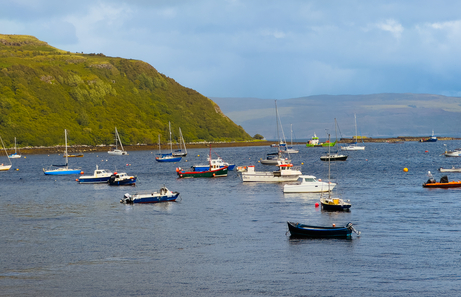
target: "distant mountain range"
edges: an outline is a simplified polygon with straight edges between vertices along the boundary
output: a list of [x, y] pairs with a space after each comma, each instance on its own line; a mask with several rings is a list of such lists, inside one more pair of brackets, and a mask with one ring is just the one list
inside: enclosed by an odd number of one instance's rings
[[[358, 135], [369, 137], [416, 136], [426, 137], [432, 134], [433, 129], [435, 135], [460, 137], [461, 133], [461, 98], [427, 94], [418, 94], [407, 93], [403, 94], [340, 95], [320, 95], [289, 99], [277, 100], [278, 110], [286, 139], [290, 139], [290, 127], [292, 123], [294, 139], [310, 139], [314, 133], [323, 139], [326, 135], [325, 129], [329, 129], [333, 138], [335, 132], [334, 121], [336, 117], [339, 128], [338, 137], [353, 137], [355, 133], [354, 114], [356, 114]], [[267, 139], [277, 139], [275, 111], [275, 100], [252, 98], [221, 98], [213, 97], [212, 100], [220, 106], [222, 112], [252, 136], [257, 133], [262, 135]]]

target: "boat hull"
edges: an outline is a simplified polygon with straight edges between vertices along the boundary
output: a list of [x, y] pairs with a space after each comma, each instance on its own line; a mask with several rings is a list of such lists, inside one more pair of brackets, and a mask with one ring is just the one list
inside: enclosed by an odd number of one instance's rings
[[9, 155], [9, 158], [12, 159], [21, 158], [21, 155], [16, 153]]
[[110, 178], [108, 182], [110, 186], [130, 186], [135, 185], [137, 178], [136, 176], [128, 178], [124, 179], [120, 179], [120, 180]]
[[453, 182], [443, 183], [437, 183], [439, 182], [433, 183], [424, 183], [422, 186], [425, 188], [457, 188], [461, 187], [461, 181], [451, 181]]
[[320, 159], [322, 161], [346, 161], [348, 156], [347, 155], [343, 155], [331, 156], [325, 155], [327, 156], [321, 156]]
[[79, 183], [108, 183], [110, 176], [104, 177], [87, 177], [81, 176], [78, 180]]
[[176, 171], [179, 177], [182, 178], [188, 178], [205, 177], [209, 178], [216, 177], [223, 177], [227, 176], [228, 171], [228, 167], [222, 167], [222, 168], [205, 171], [187, 171], [180, 169], [182, 168], [177, 168]]
[[453, 167], [454, 168], [439, 168], [439, 171], [442, 172], [461, 172], [461, 168], [457, 168]]
[[0, 165], [0, 171], [8, 171], [12, 166], [13, 165]]
[[[209, 169], [209, 165], [195, 165], [191, 167], [195, 170], [193, 171], [208, 171]], [[226, 167], [228, 167], [228, 171], [230, 171], [234, 170], [235, 166], [235, 164], [231, 164]], [[221, 168], [225, 167], [226, 166], [221, 166]]]
[[242, 172], [242, 181], [245, 182], [287, 182], [296, 181], [302, 173], [291, 175], [283, 175], [277, 176], [272, 172], [256, 172], [252, 173], [246, 172]]
[[79, 169], [64, 169], [62, 170], [58, 169], [54, 169], [56, 170], [44, 170], [44, 174], [47, 175], [68, 175], [77, 174], [81, 174], [81, 170]]
[[365, 150], [365, 146], [357, 146], [353, 145], [351, 146], [341, 147], [341, 150], [348, 151], [354, 151]]
[[288, 184], [284, 185], [283, 192], [286, 193], [318, 193], [332, 191], [336, 185], [336, 184], [331, 182], [329, 186], [328, 183], [320, 182], [315, 182], [317, 183], [308, 184], [292, 185]]
[[260, 163], [264, 165], [277, 165], [281, 163], [279, 162], [283, 162], [290, 163], [291, 161], [292, 160], [284, 159], [274, 159], [270, 160], [266, 159], [260, 159]]
[[346, 227], [331, 227], [311, 226], [298, 223], [287, 222], [288, 226], [291, 236], [296, 237], [319, 238], [346, 238], [351, 237], [352, 230]]
[[128, 152], [120, 150], [111, 150], [113, 151], [108, 151], [108, 154], [113, 155], [128, 155]]
[[143, 204], [148, 204], [166, 202], [171, 202], [176, 201], [177, 197], [179, 196], [179, 192], [173, 192], [173, 195], [161, 195], [163, 196], [153, 194], [135, 195], [133, 195], [132, 200], [133, 201], [128, 201], [124, 203]]

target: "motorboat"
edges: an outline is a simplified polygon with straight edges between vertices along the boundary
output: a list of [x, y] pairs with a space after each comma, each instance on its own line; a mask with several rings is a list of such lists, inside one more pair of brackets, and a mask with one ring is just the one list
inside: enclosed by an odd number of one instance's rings
[[267, 155], [266, 159], [264, 159], [260, 158], [260, 163], [264, 165], [277, 165], [281, 162], [283, 161], [288, 163], [292, 161], [291, 160], [287, 158], [284, 158], [281, 154], [281, 152], [277, 152], [279, 153], [273, 153], [267, 154]]
[[353, 226], [353, 224], [349, 222], [346, 226], [342, 227], [336, 227], [333, 223], [333, 226], [316, 226], [301, 224], [302, 223], [287, 222], [290, 233], [292, 237], [320, 238], [350, 238], [352, 233], [353, 232], [360, 236], [361, 232], [356, 230]]
[[157, 192], [147, 193], [137, 193], [132, 195], [128, 193], [124, 194], [124, 198], [119, 201], [122, 203], [128, 204], [139, 203], [143, 204], [150, 203], [171, 202], [176, 200], [180, 193], [171, 191], [164, 186]]
[[114, 172], [110, 177], [108, 181], [109, 185], [118, 186], [131, 185], [135, 185], [137, 178], [137, 176], [131, 176], [126, 173], [120, 173]]
[[429, 170], [428, 174], [429, 178], [427, 182], [422, 185], [425, 188], [456, 188], [461, 187], [461, 182], [460, 180], [456, 181], [449, 181], [447, 175], [441, 177], [440, 182], [437, 182], [433, 177]]
[[322, 161], [346, 161], [348, 157], [348, 155], [341, 154], [335, 153], [328, 153], [326, 154], [321, 156], [320, 159]]
[[195, 165], [191, 167], [195, 170], [193, 171], [206, 171], [210, 169], [210, 165], [212, 165], [212, 167], [217, 168], [228, 167], [228, 171], [230, 171], [234, 170], [235, 166], [235, 164], [229, 164], [228, 162], [224, 162], [219, 156], [217, 159], [211, 159], [210, 161], [210, 157], [209, 155], [207, 159], [209, 163], [210, 164], [202, 165]]
[[461, 168], [455, 168], [453, 165], [452, 168], [442, 168], [442, 167], [438, 169], [441, 172], [461, 172]]
[[80, 183], [107, 183], [113, 174], [111, 171], [104, 169], [99, 169], [97, 164], [95, 169], [93, 175], [85, 175], [81, 176], [76, 180]]
[[320, 199], [321, 205], [323, 210], [328, 211], [347, 211], [350, 209], [351, 205], [349, 201], [350, 200], [344, 201], [344, 200], [340, 198], [326, 197], [327, 198], [322, 198]]
[[[115, 128], [115, 145], [116, 145], [115, 149], [108, 151], [108, 154], [113, 155], [128, 155], [128, 152], [125, 151], [122, 144], [119, 134], [116, 127]], [[120, 145], [120, 149], [118, 148], [118, 144]]]
[[[460, 157], [461, 155], [461, 148], [458, 148], [450, 151], [446, 150], [445, 151], [443, 154], [444, 156], [449, 157]], [[446, 144], [443, 145], [446, 147]]]
[[185, 170], [180, 167], [176, 168], [177, 175], [181, 178], [186, 178], [207, 177], [226, 177], [228, 172], [228, 167], [215, 167], [211, 166], [208, 170], [204, 171], [195, 171], [192, 167], [190, 171]]
[[331, 183], [324, 182], [320, 180], [317, 180], [315, 176], [311, 175], [301, 175], [298, 179], [298, 184], [285, 184], [283, 190], [284, 193], [315, 193], [331, 191], [336, 185], [336, 183]]
[[294, 167], [291, 163], [282, 162], [277, 165], [279, 168], [278, 170], [269, 172], [255, 171], [255, 165], [248, 166], [246, 171], [241, 172], [242, 182], [278, 182], [297, 181], [298, 177], [302, 175], [302, 173], [299, 166]]

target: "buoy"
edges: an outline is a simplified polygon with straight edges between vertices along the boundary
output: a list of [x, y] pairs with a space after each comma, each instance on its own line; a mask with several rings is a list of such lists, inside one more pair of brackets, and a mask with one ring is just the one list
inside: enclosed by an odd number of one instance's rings
[[335, 227], [337, 226], [333, 223], [332, 226]]
[[258, 162], [260, 162], [259, 159]]
[[26, 158], [26, 157], [27, 156], [23, 157]]
[[408, 168], [404, 168], [403, 170], [404, 172], [408, 172]]
[[427, 150], [424, 152], [427, 153], [429, 151]]
[[301, 164], [302, 165], [304, 165], [303, 161]]
[[200, 157], [200, 155], [197, 155], [197, 157]]
[[315, 204], [316, 209], [318, 206], [319, 208], [319, 203], [318, 202], [316, 203]]
[[78, 179], [74, 180], [78, 182]]
[[16, 171], [19, 171], [18, 167], [17, 169], [16, 167]]
[[84, 171], [81, 171], [80, 174], [84, 174]]

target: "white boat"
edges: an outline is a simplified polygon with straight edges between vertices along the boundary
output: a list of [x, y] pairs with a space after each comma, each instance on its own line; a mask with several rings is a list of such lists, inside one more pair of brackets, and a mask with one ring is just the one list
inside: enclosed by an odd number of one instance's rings
[[[128, 152], [125, 151], [122, 144], [119, 134], [116, 127], [115, 128], [115, 149], [108, 151], [109, 154], [114, 155], [128, 155]], [[120, 144], [120, 148], [122, 149], [118, 149], [118, 144]]]
[[[332, 146], [328, 145], [328, 151], [326, 154], [321, 156], [320, 159], [322, 161], [346, 161], [348, 156], [343, 154], [339, 154], [337, 151], [333, 153], [331, 153], [331, 147]], [[336, 146], [337, 140], [337, 122], [335, 117], [335, 131], [336, 141], [335, 141], [333, 146]], [[327, 143], [331, 143], [330, 140], [330, 136], [331, 135], [327, 134], [327, 139], [328, 139]]]
[[291, 126], [291, 143], [290, 145], [292, 146], [287, 146], [284, 142], [284, 145], [282, 147], [281, 152], [284, 153], [292, 154], [297, 153], [300, 151], [293, 148], [292, 139], [292, 123]]
[[[351, 151], [364, 150], [365, 150], [365, 146], [363, 146], [357, 145], [357, 127], [356, 116], [354, 113], [355, 123], [355, 143], [354, 143], [350, 145], [341, 147], [341, 150]], [[363, 143], [363, 140], [362, 141]]]
[[96, 171], [95, 169], [93, 175], [87, 175], [81, 176], [76, 180], [80, 183], [107, 183], [113, 173], [111, 171], [104, 169], [99, 169], [97, 164], [96, 167]]
[[324, 182], [320, 180], [317, 180], [315, 176], [309, 175], [301, 175], [298, 179], [298, 184], [285, 184], [283, 190], [284, 193], [317, 193], [331, 191], [337, 184], [329, 182], [331, 183]]
[[[451, 151], [446, 150], [443, 155], [445, 155], [447, 157], [460, 157], [461, 155], [461, 148], [456, 148], [458, 149], [455, 149]], [[446, 146], [446, 144], [443, 145]]]
[[290, 159], [286, 158], [283, 157], [280, 151], [277, 153], [273, 153], [267, 154], [267, 155], [266, 159], [264, 159], [260, 158], [260, 163], [264, 165], [277, 165], [281, 163], [282, 162], [290, 163], [291, 161]]
[[68, 168], [68, 164], [67, 139], [67, 131], [65, 128], [65, 150], [66, 164], [64, 165], [52, 165], [47, 169], [43, 168], [44, 174], [47, 175], [63, 175], [76, 174], [80, 174], [81, 172], [81, 168], [73, 169]]
[[17, 158], [21, 158], [21, 154], [17, 152], [17, 150], [16, 137], [14, 138], [15, 140], [15, 153], [14, 153], [10, 155], [9, 156], [10, 160], [12, 157], [12, 159]]
[[441, 172], [461, 172], [461, 168], [455, 168], [454, 166], [451, 168], [441, 168], [443, 167], [439, 168], [440, 173]]
[[179, 128], [179, 132], [180, 136], [179, 137], [179, 149], [172, 152], [172, 155], [178, 157], [183, 157], [187, 156], [187, 150], [184, 139], [182, 133], [181, 128]]
[[5, 154], [8, 158], [10, 165], [4, 165], [2, 162], [0, 165], [0, 171], [8, 171], [12, 166], [12, 164], [9, 156], [8, 155], [2, 139], [1, 136], [0, 138]]
[[243, 183], [244, 182], [274, 182], [297, 181], [298, 177], [302, 175], [302, 173], [299, 166], [295, 167], [290, 163], [281, 162], [283, 163], [278, 164], [279, 169], [275, 171], [269, 172], [263, 172], [255, 171], [255, 166], [253, 165], [247, 167], [247, 171], [241, 173]]

